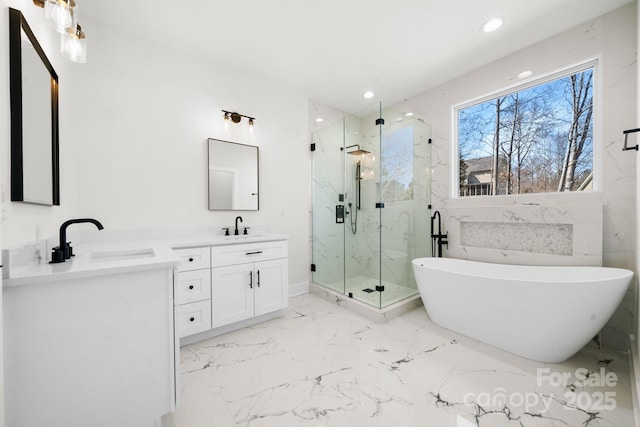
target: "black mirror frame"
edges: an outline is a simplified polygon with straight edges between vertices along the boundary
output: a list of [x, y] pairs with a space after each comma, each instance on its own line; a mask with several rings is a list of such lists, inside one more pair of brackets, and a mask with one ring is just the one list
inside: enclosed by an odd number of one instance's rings
[[23, 176], [24, 172], [23, 143], [22, 77], [21, 29], [26, 34], [43, 63], [51, 75], [51, 104], [52, 184], [52, 205], [60, 205], [59, 151], [58, 104], [58, 76], [53, 68], [46, 55], [29, 26], [21, 11], [9, 7], [10, 57], [10, 97], [11, 119], [11, 201], [24, 201], [24, 187]]
[[[260, 166], [259, 168], [260, 160], [259, 147], [251, 145], [245, 144], [213, 138], [208, 138], [207, 142], [208, 156], [207, 154], [208, 165], [207, 169], [208, 173], [207, 179], [208, 183], [207, 190], [208, 193], [207, 204], [209, 211], [260, 211], [260, 187], [259, 183], [260, 179]], [[256, 193], [251, 193], [257, 197], [255, 209], [251, 208], [239, 208], [235, 209], [231, 208], [227, 209], [215, 208], [211, 208], [211, 179], [210, 175], [211, 167], [210, 161], [211, 157], [211, 143], [212, 141], [228, 144], [235, 146], [241, 146], [247, 148], [255, 148], [256, 170]]]

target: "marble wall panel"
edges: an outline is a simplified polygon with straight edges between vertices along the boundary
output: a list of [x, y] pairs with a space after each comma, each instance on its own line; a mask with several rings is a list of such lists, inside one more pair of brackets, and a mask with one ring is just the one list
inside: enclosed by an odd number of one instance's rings
[[461, 245], [492, 249], [502, 249], [512, 251], [568, 256], [573, 255], [573, 224], [515, 223], [485, 222], [460, 222], [460, 231]]
[[523, 204], [511, 205], [507, 207], [497, 206], [477, 208], [448, 208], [444, 211], [447, 219], [446, 226], [449, 233], [449, 246], [447, 256], [481, 261], [530, 265], [580, 265], [601, 266], [603, 262], [603, 208], [599, 203], [590, 204], [554, 206]]

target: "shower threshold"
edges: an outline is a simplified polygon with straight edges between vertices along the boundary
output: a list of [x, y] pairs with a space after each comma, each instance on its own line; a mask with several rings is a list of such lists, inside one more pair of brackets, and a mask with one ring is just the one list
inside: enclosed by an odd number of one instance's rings
[[[377, 280], [363, 276], [348, 279], [346, 295], [342, 293], [342, 282], [326, 285], [311, 283], [310, 292], [314, 294], [344, 307], [377, 323], [383, 323], [391, 319], [423, 305], [418, 290], [400, 286], [396, 284], [387, 282], [381, 283], [385, 288], [383, 299], [384, 307], [378, 308], [380, 301], [380, 293], [376, 291], [368, 293], [367, 289], [374, 289], [378, 283]], [[348, 296], [351, 291], [353, 297]]]

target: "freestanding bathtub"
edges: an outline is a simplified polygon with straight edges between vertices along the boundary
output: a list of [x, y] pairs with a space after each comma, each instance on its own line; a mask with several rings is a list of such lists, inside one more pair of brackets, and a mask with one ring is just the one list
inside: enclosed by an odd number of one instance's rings
[[577, 352], [595, 336], [610, 318], [622, 300], [634, 273], [624, 269], [597, 267], [547, 267], [494, 264], [447, 258], [419, 258], [412, 261], [416, 281], [426, 310], [432, 321], [438, 325], [510, 352], [536, 361], [557, 363], [567, 359]]

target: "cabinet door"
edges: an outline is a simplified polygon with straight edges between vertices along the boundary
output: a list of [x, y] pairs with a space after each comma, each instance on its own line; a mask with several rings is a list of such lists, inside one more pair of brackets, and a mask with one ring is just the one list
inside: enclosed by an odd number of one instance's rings
[[277, 259], [268, 261], [256, 262], [254, 268], [256, 279], [256, 283], [254, 287], [255, 299], [255, 314], [256, 316], [282, 309], [288, 306], [288, 266], [287, 259]]
[[212, 268], [211, 272], [212, 280], [212, 323], [214, 328], [253, 317], [253, 295], [256, 282], [253, 271], [253, 264], [249, 263], [225, 267], [220, 267]]

